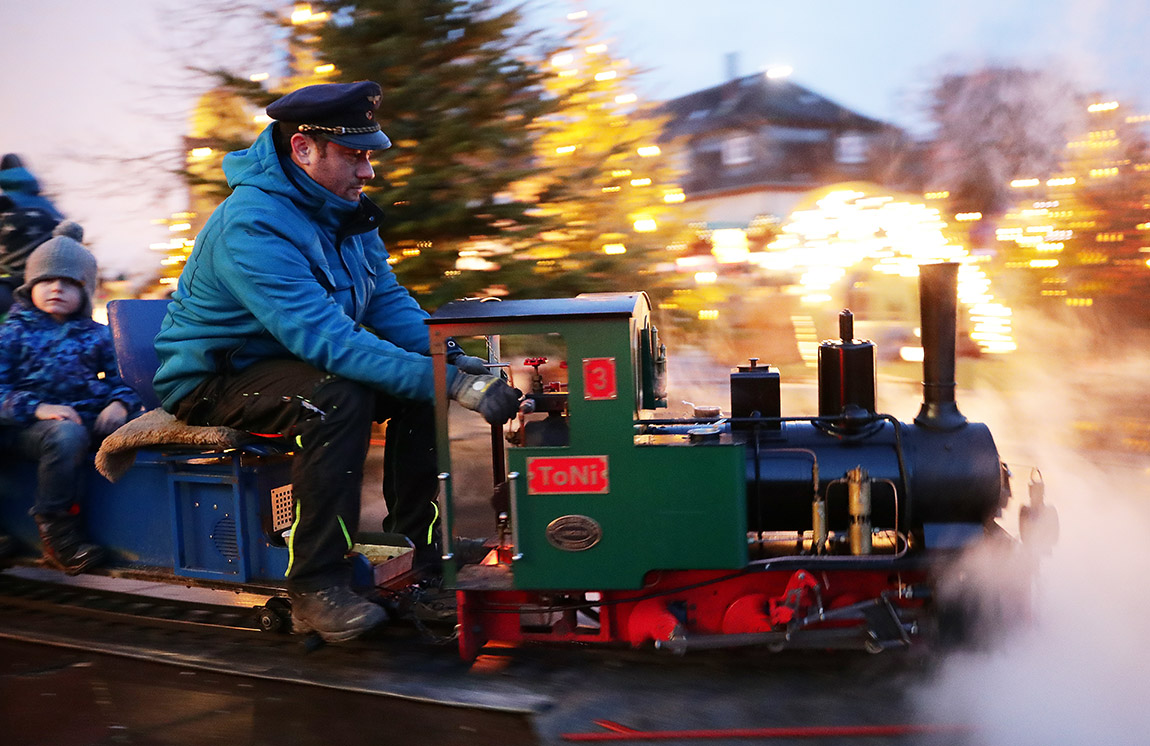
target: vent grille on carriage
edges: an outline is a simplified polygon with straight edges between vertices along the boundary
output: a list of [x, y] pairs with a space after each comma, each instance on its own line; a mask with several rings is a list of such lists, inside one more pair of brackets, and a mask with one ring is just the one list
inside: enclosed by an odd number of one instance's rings
[[230, 561], [238, 559], [239, 555], [234, 516], [228, 516], [218, 521], [213, 530], [211, 538], [220, 554]]
[[294, 518], [294, 506], [292, 498], [292, 485], [288, 484], [271, 490], [271, 510], [273, 531], [279, 532], [288, 528], [292, 525]]

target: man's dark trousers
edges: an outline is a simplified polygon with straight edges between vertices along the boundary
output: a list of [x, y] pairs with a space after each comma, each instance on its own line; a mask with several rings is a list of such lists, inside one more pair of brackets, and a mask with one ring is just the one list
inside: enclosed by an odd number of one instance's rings
[[191, 425], [227, 426], [254, 433], [287, 436], [295, 452], [291, 469], [296, 514], [289, 543], [288, 587], [294, 592], [308, 592], [348, 582], [350, 569], [345, 557], [358, 526], [363, 472], [373, 422], [387, 422], [383, 492], [389, 513], [382, 528], [407, 535], [420, 551], [436, 545], [432, 535], [436, 518], [437, 471], [433, 405], [389, 396], [368, 386], [329, 374], [297, 360], [268, 360], [253, 365], [239, 372], [221, 374], [205, 381], [179, 403], [175, 416]]

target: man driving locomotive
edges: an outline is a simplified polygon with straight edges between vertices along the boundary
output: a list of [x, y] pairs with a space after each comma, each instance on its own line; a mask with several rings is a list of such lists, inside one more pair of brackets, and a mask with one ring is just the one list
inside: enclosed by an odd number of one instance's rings
[[[387, 421], [383, 493], [389, 513], [383, 528], [408, 535], [416, 545], [417, 563], [438, 560], [432, 366], [425, 312], [393, 275], [379, 230], [384, 214], [362, 191], [374, 175], [370, 155], [391, 145], [374, 117], [382, 91], [375, 82], [310, 85], [288, 94], [266, 107], [272, 122], [248, 149], [227, 154], [222, 166], [232, 193], [208, 219], [184, 268], [155, 345], [161, 363], [153, 382], [164, 408], [189, 424], [229, 426], [253, 432], [286, 435], [293, 441], [292, 481], [296, 515], [290, 532], [287, 582], [296, 633], [314, 631], [330, 642], [351, 639], [386, 620], [385, 610], [350, 591], [347, 557], [359, 519], [361, 485], [372, 423]], [[486, 370], [482, 361], [456, 352], [447, 376], [451, 397], [498, 425], [515, 415], [520, 393]]]

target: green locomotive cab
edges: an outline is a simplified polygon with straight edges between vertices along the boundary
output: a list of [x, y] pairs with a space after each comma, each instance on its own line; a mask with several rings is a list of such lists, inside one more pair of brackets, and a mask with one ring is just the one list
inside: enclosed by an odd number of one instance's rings
[[460, 442], [448, 403], [445, 354], [435, 353], [438, 443], [441, 478], [440, 504], [445, 557], [453, 554], [454, 521], [467, 496], [485, 490], [492, 495], [493, 521], [501, 536], [498, 562], [456, 568], [447, 561], [446, 580], [462, 588], [521, 589], [636, 589], [653, 570], [714, 570], [743, 568], [747, 563], [744, 446], [727, 438], [695, 437], [684, 433], [654, 434], [642, 424], [666, 404], [666, 359], [645, 293], [613, 293], [544, 300], [462, 300], [444, 305], [429, 321], [433, 350], [444, 350], [448, 337], [499, 367], [526, 394], [519, 417], [504, 428], [494, 428], [490, 439], [493, 477], [463, 476], [464, 465], [454, 451]]

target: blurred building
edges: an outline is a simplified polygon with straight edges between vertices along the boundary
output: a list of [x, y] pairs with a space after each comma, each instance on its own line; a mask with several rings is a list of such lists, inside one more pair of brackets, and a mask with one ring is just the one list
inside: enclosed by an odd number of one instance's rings
[[709, 225], [746, 226], [758, 215], [786, 216], [807, 191], [838, 182], [857, 180], [883, 181], [878, 153], [891, 138], [902, 136], [898, 129], [845, 108], [773, 71], [732, 78], [728, 82], [664, 102], [655, 113], [668, 119], [660, 144], [685, 176], [682, 185], [687, 201]]

